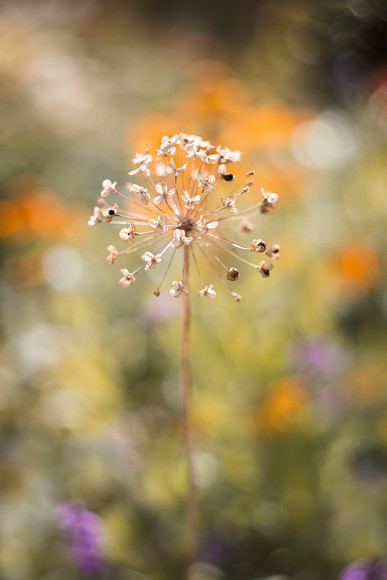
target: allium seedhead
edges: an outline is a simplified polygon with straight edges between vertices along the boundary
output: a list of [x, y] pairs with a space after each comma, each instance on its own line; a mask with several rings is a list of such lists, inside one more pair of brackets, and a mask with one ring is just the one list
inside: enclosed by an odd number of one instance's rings
[[[274, 266], [269, 260], [255, 263], [244, 258], [242, 252], [265, 254], [274, 261], [279, 257], [279, 247], [276, 243], [268, 248], [266, 243], [257, 237], [246, 244], [233, 240], [229, 233], [232, 229], [246, 236], [253, 230], [253, 225], [248, 219], [259, 213], [267, 214], [273, 212], [278, 200], [278, 195], [261, 189], [259, 196], [251, 191], [253, 170], [247, 174], [247, 181], [240, 183], [236, 173], [229, 168], [240, 160], [240, 152], [219, 146], [215, 147], [198, 136], [182, 134], [171, 137], [163, 136], [155, 158], [147, 150], [143, 153], [137, 153], [133, 159], [136, 168], [128, 173], [143, 183], [127, 183], [125, 194], [118, 190], [117, 183], [105, 178], [99, 203], [89, 221], [89, 226], [104, 222], [119, 225], [118, 237], [126, 243], [121, 251], [111, 244], [108, 248], [108, 261], [112, 264], [124, 256], [138, 253], [137, 265], [134, 270], [121, 269], [120, 286], [126, 288], [136, 282], [135, 275], [141, 270], [161, 270], [160, 283], [154, 292], [157, 297], [174, 258], [180, 255], [183, 259], [183, 273], [188, 271], [184, 264], [188, 260], [195, 264], [201, 285], [199, 297], [215, 298], [216, 294], [213, 284], [204, 279], [200, 266], [202, 260], [213, 269], [229, 290], [234, 300], [239, 302], [242, 297], [228, 287], [228, 282], [235, 283], [239, 278], [239, 270], [226, 262], [238, 260], [243, 264], [257, 269], [265, 279]], [[183, 281], [173, 281], [170, 293], [174, 298], [189, 292], [188, 278], [183, 275]], [[246, 197], [256, 196], [252, 203], [242, 208], [239, 204], [241, 196]]]

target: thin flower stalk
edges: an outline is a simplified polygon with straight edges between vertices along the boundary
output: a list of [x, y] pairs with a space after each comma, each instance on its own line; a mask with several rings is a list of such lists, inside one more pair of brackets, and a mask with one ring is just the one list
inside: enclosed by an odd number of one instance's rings
[[[186, 501], [186, 518], [188, 534], [188, 551], [190, 555], [190, 559], [194, 561], [197, 550], [198, 532], [198, 514], [197, 493], [194, 470], [192, 453], [193, 449], [193, 436], [190, 412], [190, 402], [191, 394], [190, 389], [189, 344], [190, 310], [189, 293], [183, 293], [183, 313], [182, 336], [181, 359], [181, 386], [182, 408], [183, 438], [186, 461], [187, 496]], [[183, 285], [188, 287], [189, 279], [190, 253], [187, 245], [184, 250], [184, 254]]]

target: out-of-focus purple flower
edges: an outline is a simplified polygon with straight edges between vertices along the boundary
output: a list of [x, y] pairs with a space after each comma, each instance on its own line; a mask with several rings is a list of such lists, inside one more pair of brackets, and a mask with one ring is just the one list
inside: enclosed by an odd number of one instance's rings
[[94, 513], [83, 508], [81, 503], [74, 501], [70, 501], [56, 506], [56, 513], [59, 524], [66, 534], [70, 553], [75, 563], [81, 571], [89, 575], [99, 574], [105, 570], [105, 565], [101, 554], [100, 545], [100, 518]]
[[332, 67], [332, 79], [339, 89], [349, 92], [357, 89], [366, 81], [368, 70], [365, 62], [364, 62], [356, 55], [352, 53], [344, 53], [346, 54], [341, 54]]
[[342, 570], [339, 575], [338, 580], [387, 580], [387, 562], [356, 561]]
[[143, 314], [143, 319], [145, 323], [148, 327], [155, 327], [160, 324], [172, 318], [177, 315], [178, 311], [176, 303], [177, 302], [171, 303], [169, 293], [166, 295], [161, 295], [156, 302], [152, 299], [145, 302], [142, 314]]
[[333, 341], [321, 339], [308, 339], [306, 338], [297, 340], [294, 351], [294, 361], [295, 365], [300, 372], [309, 373], [317, 373], [326, 376], [332, 376], [341, 370], [345, 362], [345, 354], [341, 348]]
[[226, 547], [224, 543], [215, 535], [210, 533], [204, 535], [201, 541], [200, 552], [200, 558], [203, 560], [213, 562], [218, 562], [222, 559], [226, 552]]
[[345, 407], [341, 392], [339, 387], [342, 376], [348, 364], [348, 358], [344, 350], [333, 340], [329, 338], [319, 338], [297, 337], [292, 345], [291, 360], [295, 370], [299, 374], [305, 379], [306, 384], [315, 400], [320, 407], [332, 417], [341, 413]]

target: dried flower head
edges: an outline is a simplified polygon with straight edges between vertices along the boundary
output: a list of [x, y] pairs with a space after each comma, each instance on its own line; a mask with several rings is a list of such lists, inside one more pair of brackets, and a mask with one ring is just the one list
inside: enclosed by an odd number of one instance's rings
[[[248, 219], [259, 213], [271, 213], [277, 204], [278, 195], [262, 189], [260, 197], [242, 209], [239, 205], [241, 197], [247, 197], [253, 184], [250, 179], [254, 172], [250, 171], [245, 182], [241, 183], [229, 166], [240, 160], [240, 152], [221, 147], [215, 147], [200, 137], [181, 133], [172, 137], [163, 136], [155, 158], [147, 150], [143, 153], [137, 153], [133, 159], [136, 168], [128, 173], [144, 182], [126, 184], [126, 194], [119, 191], [116, 183], [105, 178], [99, 203], [89, 221], [89, 225], [105, 222], [121, 226], [117, 236], [127, 244], [120, 252], [112, 245], [108, 247], [108, 261], [112, 264], [123, 256], [138, 252], [141, 263], [133, 270], [121, 269], [122, 276], [118, 283], [125, 288], [135, 283], [138, 271], [161, 270], [160, 282], [154, 293], [157, 297], [176, 254], [182, 256], [183, 274], [181, 281], [173, 281], [170, 293], [174, 298], [190, 292], [187, 276], [189, 261], [195, 265], [201, 285], [199, 296], [214, 299], [216, 294], [213, 284], [206, 282], [199, 263], [203, 261], [214, 270], [228, 289], [228, 282], [236, 282], [240, 276], [239, 269], [227, 262], [236, 260], [259, 271], [263, 277], [268, 277], [274, 265], [269, 261], [255, 263], [242, 256], [243, 252], [265, 254], [274, 260], [279, 257], [279, 245], [268, 246], [263, 240], [256, 238], [247, 243], [236, 242], [228, 235], [230, 230], [246, 235], [252, 231], [253, 225]], [[241, 296], [229, 288], [232, 297], [237, 302], [241, 301]], [[109, 205], [106, 197], [114, 197]], [[237, 228], [231, 227], [237, 221]]]

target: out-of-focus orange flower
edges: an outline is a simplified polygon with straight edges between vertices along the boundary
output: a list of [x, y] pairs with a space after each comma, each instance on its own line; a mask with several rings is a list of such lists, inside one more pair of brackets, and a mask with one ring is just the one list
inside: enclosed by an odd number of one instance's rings
[[298, 110], [291, 107], [287, 104], [272, 100], [254, 106], [250, 106], [237, 116], [232, 124], [228, 124], [221, 133], [220, 140], [227, 142], [231, 139], [239, 147], [257, 149], [265, 147], [277, 148], [287, 146], [290, 138], [298, 124], [302, 122], [310, 116], [310, 112], [302, 109]]
[[[222, 63], [215, 60], [205, 60], [194, 63], [187, 72], [191, 79], [190, 85], [177, 97], [175, 105], [179, 116], [189, 119], [196, 118], [201, 122], [206, 121], [211, 124], [218, 118], [222, 119], [238, 117], [246, 111], [251, 101], [251, 95], [241, 81], [230, 76], [232, 72]], [[213, 137], [218, 138], [219, 132]]]
[[138, 120], [129, 130], [127, 133], [129, 144], [133, 154], [133, 148], [135, 145], [137, 151], [142, 151], [146, 148], [153, 150], [158, 149], [160, 144], [160, 136], [165, 135], [170, 136], [185, 130], [182, 126], [180, 121], [173, 116], [158, 114], [148, 114]]
[[206, 79], [197, 84], [192, 86], [186, 91], [182, 93], [177, 104], [177, 109], [181, 116], [187, 118], [191, 117], [193, 111], [202, 120], [208, 117], [211, 120], [217, 117], [221, 116], [226, 118], [238, 116], [246, 111], [249, 100], [248, 94], [241, 83], [237, 79], [231, 78]]
[[364, 291], [371, 287], [377, 278], [379, 271], [379, 262], [377, 254], [374, 249], [366, 244], [368, 243], [357, 240], [336, 251], [339, 258], [338, 265], [334, 279], [334, 284], [339, 291], [349, 292]]
[[55, 239], [63, 237], [69, 237], [75, 234], [78, 228], [79, 218], [87, 211], [79, 206], [66, 206], [51, 192], [26, 183], [21, 184], [15, 184], [12, 195], [0, 201], [0, 238], [17, 237], [21, 239], [32, 238]]
[[[139, 119], [128, 131], [128, 140], [132, 153], [134, 142], [138, 152], [146, 147], [157, 148], [160, 135], [164, 134], [170, 136], [181, 131], [196, 134], [205, 134], [211, 140], [216, 140], [219, 144], [233, 143], [234, 148], [243, 150], [247, 159], [258, 152], [261, 159], [260, 186], [279, 192], [282, 195], [299, 193], [303, 188], [304, 169], [295, 163], [289, 155], [284, 154], [289, 148], [291, 137], [296, 127], [311, 115], [310, 110], [296, 109], [287, 104], [277, 100], [268, 100], [256, 104], [252, 104], [252, 96], [242, 82], [229, 76], [229, 70], [215, 61], [207, 61], [193, 66], [192, 81], [188, 88], [179, 94], [172, 105], [173, 115], [165, 114], [151, 114]], [[279, 150], [279, 156], [274, 154]]]
[[269, 436], [274, 435], [287, 429], [295, 419], [297, 413], [303, 406], [307, 399], [306, 393], [298, 377], [295, 376], [286, 378], [274, 383], [261, 403], [256, 408], [253, 413], [252, 420], [253, 429], [259, 431], [263, 434]]
[[259, 169], [256, 174], [259, 181], [260, 186], [267, 190], [271, 190], [280, 193], [281, 199], [301, 194], [305, 189], [305, 171], [300, 167], [293, 163], [285, 162], [275, 165], [264, 162], [265, 163], [260, 164]]
[[141, 146], [152, 144], [160, 134], [165, 133], [169, 135], [181, 131], [199, 133], [204, 131], [221, 143], [235, 143], [236, 147], [246, 149], [258, 149], [266, 147], [278, 148], [287, 146], [290, 138], [296, 126], [310, 116], [310, 112], [303, 110], [296, 110], [287, 105], [277, 101], [270, 101], [256, 106], [248, 104], [248, 98], [240, 82], [235, 79], [227, 78], [191, 87], [185, 92], [180, 95], [173, 106], [174, 112], [173, 119], [169, 115], [155, 114], [147, 115], [138, 121], [130, 130], [129, 138]]

